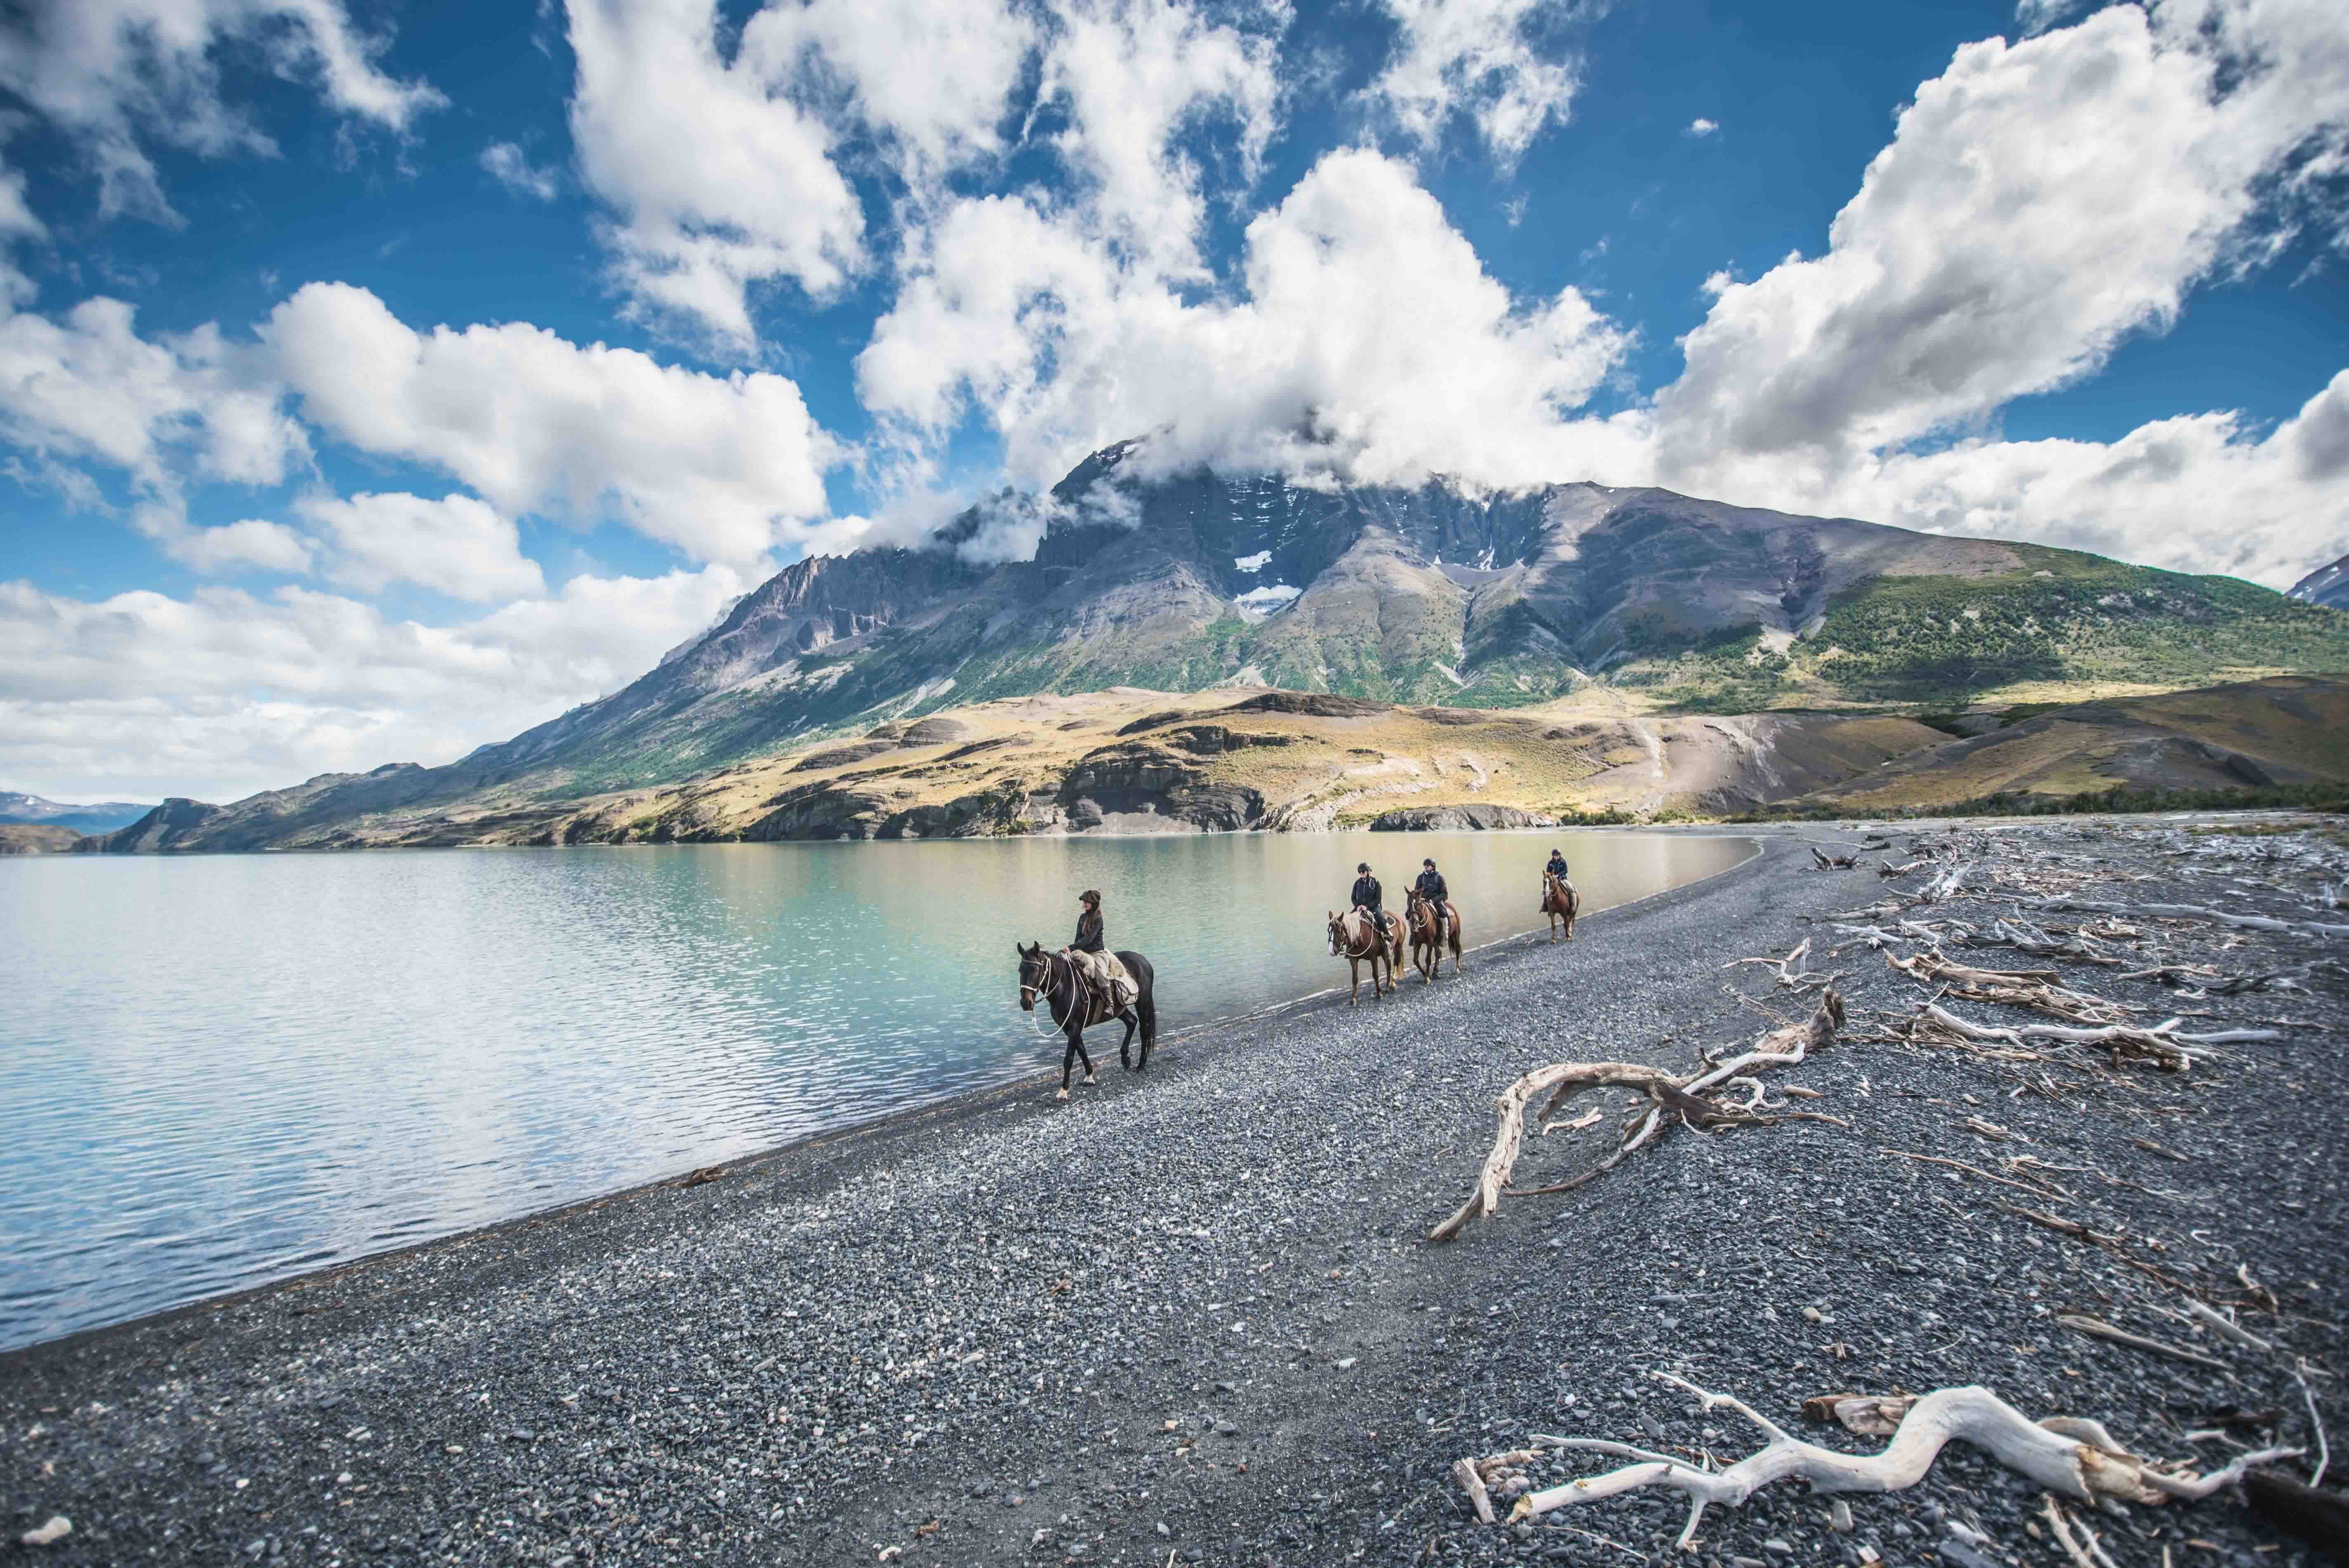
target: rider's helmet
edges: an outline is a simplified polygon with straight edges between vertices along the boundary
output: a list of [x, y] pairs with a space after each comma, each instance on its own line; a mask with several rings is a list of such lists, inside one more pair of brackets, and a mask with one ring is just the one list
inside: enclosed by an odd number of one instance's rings
[[1371, 868], [1366, 861], [1358, 864], [1358, 874], [1370, 875]]

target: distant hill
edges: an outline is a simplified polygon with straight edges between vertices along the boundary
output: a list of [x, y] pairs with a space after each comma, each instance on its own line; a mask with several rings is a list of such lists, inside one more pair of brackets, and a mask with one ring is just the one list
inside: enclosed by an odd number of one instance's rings
[[[816, 743], [1003, 699], [1131, 688], [1173, 694], [1272, 688], [1426, 709], [1535, 709], [1588, 695], [1610, 714], [1917, 713], [2160, 692], [2287, 673], [2349, 672], [2349, 616], [2231, 579], [2167, 573], [2074, 552], [1751, 509], [1654, 490], [1568, 484], [1483, 493], [1438, 479], [1413, 488], [1309, 487], [1270, 476], [1146, 475], [1144, 449], [1131, 441], [1092, 455], [1044, 497], [1003, 496], [969, 510], [921, 548], [878, 548], [798, 562], [737, 602], [721, 623], [619, 692], [439, 769], [394, 764], [363, 774], [328, 775], [222, 808], [177, 799], [104, 841], [110, 849], [378, 841], [380, 824], [437, 822], [434, 842], [524, 835], [584, 803], [662, 791], [804, 750]], [[1035, 538], [1019, 560], [985, 561], [1005, 537]]]
[[2256, 683], [2072, 705], [2028, 705], [1985, 717], [1981, 732], [1909, 752], [1865, 775], [1821, 789], [1802, 801], [1857, 814], [1952, 806], [2001, 794], [2062, 796], [2101, 793], [2118, 788], [2169, 791], [2223, 790], [2271, 786], [2349, 783], [2349, 681], [2314, 677], [2274, 677]]
[[0, 822], [0, 855], [22, 855], [71, 852], [88, 841], [81, 834], [70, 829], [48, 824]]
[[2349, 557], [2344, 557], [2309, 574], [2288, 591], [2289, 596], [2298, 601], [2349, 612]]
[[45, 824], [85, 833], [104, 833], [131, 823], [153, 809], [150, 805], [127, 802], [107, 802], [77, 805], [54, 801], [23, 792], [0, 791], [0, 824], [16, 823]]

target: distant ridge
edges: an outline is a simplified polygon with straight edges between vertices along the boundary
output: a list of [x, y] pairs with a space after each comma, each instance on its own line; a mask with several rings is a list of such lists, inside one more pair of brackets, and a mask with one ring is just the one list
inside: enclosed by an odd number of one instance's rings
[[13, 791], [0, 791], [0, 824], [37, 824], [67, 829], [82, 833], [104, 833], [132, 823], [154, 808], [147, 804], [114, 801], [76, 805], [50, 800], [36, 795]]
[[1542, 708], [1590, 693], [1624, 714], [1953, 713], [1982, 703], [2054, 703], [2349, 669], [2349, 619], [2239, 580], [2163, 573], [2076, 552], [1747, 508], [1661, 490], [1565, 483], [1488, 493], [1438, 478], [1410, 487], [1299, 485], [1278, 476], [1147, 472], [1147, 444], [1125, 441], [1092, 455], [1043, 497], [992, 497], [917, 547], [879, 547], [797, 562], [742, 597], [716, 626], [619, 691], [440, 769], [398, 764], [264, 792], [201, 824], [185, 800], [92, 848], [240, 847], [378, 841], [367, 820], [435, 821], [431, 841], [496, 841], [535, 831], [562, 804], [667, 789], [886, 726], [992, 701], [1135, 688], [1175, 694], [1251, 687], [1443, 710]]

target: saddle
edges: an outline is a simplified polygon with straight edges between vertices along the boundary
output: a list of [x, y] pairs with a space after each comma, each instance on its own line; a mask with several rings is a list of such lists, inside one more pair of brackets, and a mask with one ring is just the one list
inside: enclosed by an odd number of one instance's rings
[[1071, 953], [1070, 956], [1085, 980], [1089, 1001], [1087, 1026], [1104, 1024], [1133, 1006], [1139, 995], [1139, 985], [1114, 954], [1105, 951], [1099, 953]]

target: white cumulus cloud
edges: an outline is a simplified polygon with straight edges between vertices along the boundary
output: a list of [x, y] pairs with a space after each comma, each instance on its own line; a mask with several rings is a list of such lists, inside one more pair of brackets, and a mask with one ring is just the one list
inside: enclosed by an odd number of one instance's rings
[[1604, 425], [1576, 427], [1573, 451], [1560, 448], [1568, 412], [1584, 402], [1629, 346], [1629, 336], [1571, 287], [1543, 300], [1513, 300], [1402, 163], [1360, 150], [1327, 155], [1285, 199], [1248, 225], [1238, 298], [1188, 303], [1163, 278], [1122, 267], [1107, 249], [1023, 201], [996, 198], [962, 203], [939, 226], [926, 270], [910, 282], [858, 364], [867, 406], [917, 425], [942, 430], [971, 407], [986, 409], [1002, 435], [1015, 478], [1047, 482], [1085, 451], [1123, 436], [1155, 431], [1147, 462], [1325, 473], [1364, 482], [1403, 481], [1438, 470], [1495, 483], [1533, 483], [1618, 440]]
[[136, 799], [171, 793], [222, 800], [327, 770], [363, 770], [397, 758], [442, 764], [620, 686], [653, 666], [665, 650], [699, 629], [751, 583], [724, 565], [649, 578], [578, 576], [553, 595], [525, 597], [464, 624], [440, 627], [389, 618], [360, 600], [295, 586], [266, 595], [210, 587], [183, 599], [141, 591], [91, 602], [47, 593], [27, 583], [0, 581], [0, 778], [37, 780], [64, 793]]
[[369, 593], [397, 581], [412, 583], [460, 599], [481, 603], [544, 593], [540, 566], [521, 553], [517, 526], [484, 502], [464, 494], [450, 494], [438, 500], [402, 492], [305, 497], [296, 510], [336, 547], [330, 573], [336, 581]]
[[1498, 166], [1510, 170], [1547, 124], [1566, 122], [1580, 80], [1580, 61], [1545, 42], [1569, 20], [1576, 7], [1563, 0], [1381, 0], [1400, 27], [1393, 55], [1367, 94], [1423, 147], [1433, 148], [1454, 117], [1467, 116]]
[[340, 440], [367, 452], [427, 463], [465, 483], [510, 518], [532, 512], [585, 525], [609, 516], [698, 560], [747, 563], [796, 540], [828, 510], [822, 476], [834, 451], [791, 380], [767, 372], [714, 376], [665, 365], [636, 350], [578, 345], [529, 324], [411, 329], [368, 291], [339, 284], [309, 284], [274, 309], [261, 331], [305, 416]]
[[486, 145], [479, 160], [483, 170], [506, 189], [539, 201], [552, 201], [560, 191], [559, 181], [554, 170], [533, 165], [523, 150], [515, 142], [499, 141]]
[[312, 83], [336, 112], [398, 132], [444, 98], [427, 84], [393, 78], [375, 64], [380, 43], [355, 27], [341, 0], [34, 0], [0, 13], [0, 85], [83, 145], [98, 175], [101, 211], [132, 211], [174, 222], [145, 142], [153, 140], [213, 156], [234, 150], [274, 153], [274, 142], [222, 90], [222, 66], [231, 51], [286, 78]]
[[582, 177], [615, 213], [608, 231], [617, 279], [633, 299], [657, 312], [675, 315], [740, 347], [756, 343], [747, 293], [753, 285], [783, 278], [820, 298], [836, 291], [864, 261], [864, 214], [854, 192], [831, 156], [834, 136], [823, 119], [794, 101], [748, 43], [730, 58], [719, 52], [715, 0], [569, 0], [569, 30], [578, 74], [569, 115]]

